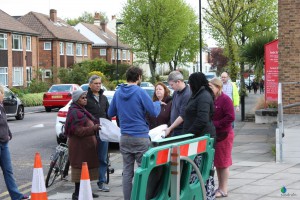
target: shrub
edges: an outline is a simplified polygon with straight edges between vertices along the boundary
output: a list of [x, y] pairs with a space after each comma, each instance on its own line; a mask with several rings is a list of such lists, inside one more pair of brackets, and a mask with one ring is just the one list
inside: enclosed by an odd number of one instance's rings
[[[254, 108], [254, 110], [264, 109], [265, 107], [265, 99], [263, 95], [262, 97], [258, 99]], [[277, 108], [278, 104], [277, 106], [277, 102], [271, 101], [266, 101], [266, 107], [269, 108]]]
[[43, 102], [43, 94], [45, 93], [31, 93], [29, 94], [25, 94], [21, 97], [20, 98], [22, 101], [25, 107], [38, 106], [39, 106], [43, 105], [42, 100]]
[[30, 93], [34, 93], [47, 92], [49, 88], [49, 86], [47, 82], [37, 81], [39, 80], [33, 79], [30, 84], [28, 88], [28, 92]]

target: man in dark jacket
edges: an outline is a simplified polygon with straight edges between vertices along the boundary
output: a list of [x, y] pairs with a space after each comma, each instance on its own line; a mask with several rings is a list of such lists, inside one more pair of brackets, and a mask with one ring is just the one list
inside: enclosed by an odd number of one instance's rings
[[[102, 94], [104, 92], [101, 88], [102, 80], [101, 82], [101, 77], [97, 76], [98, 75], [94, 75], [89, 78], [89, 86], [87, 96], [87, 105], [85, 106], [86, 110], [92, 114], [96, 119], [103, 118], [110, 119], [107, 114], [108, 106], [109, 108], [109, 103], [106, 96]], [[98, 155], [100, 167], [99, 168], [99, 180], [97, 184], [98, 184], [99, 190], [105, 192], [109, 192], [109, 187], [105, 184], [107, 183], [106, 176], [107, 166], [108, 168], [107, 162], [108, 146], [108, 142], [103, 141], [102, 142], [98, 136], [99, 143], [98, 146]]]

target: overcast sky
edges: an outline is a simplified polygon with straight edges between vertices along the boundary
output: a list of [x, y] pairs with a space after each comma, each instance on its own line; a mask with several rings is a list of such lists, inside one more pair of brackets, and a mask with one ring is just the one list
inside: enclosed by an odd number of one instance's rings
[[[97, 11], [104, 12], [107, 16], [109, 20], [113, 14], [119, 16], [123, 6], [127, 0], [0, 0], [0, 9], [12, 16], [21, 16], [26, 14], [31, 11], [32, 11], [49, 15], [50, 9], [56, 9], [58, 17], [63, 19], [68, 18], [76, 18], [82, 15], [86, 11], [90, 13], [93, 13]], [[199, 0], [185, 0], [195, 11], [198, 16], [199, 10]], [[202, 0], [202, 6], [206, 3]], [[205, 36], [206, 40], [210, 36]], [[206, 42], [210, 43], [213, 41], [208, 41]]]

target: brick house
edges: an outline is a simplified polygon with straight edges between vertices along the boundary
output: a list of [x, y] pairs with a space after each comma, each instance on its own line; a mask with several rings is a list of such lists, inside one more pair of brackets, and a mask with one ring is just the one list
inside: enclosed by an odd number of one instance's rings
[[80, 62], [87, 59], [91, 59], [91, 44], [93, 43], [81, 34], [77, 32], [74, 28], [61, 19], [57, 17], [57, 11], [51, 8], [49, 16], [41, 13], [31, 12], [19, 18], [18, 21], [29, 27], [34, 30], [40, 34], [39, 39], [39, 63], [38, 68], [42, 74], [42, 79], [49, 82], [58, 83], [59, 81], [57, 75], [59, 68], [63, 67], [66, 68], [71, 66], [75, 63]]
[[117, 59], [117, 49], [119, 53], [118, 58], [120, 63], [128, 64], [132, 64], [133, 60], [133, 55], [131, 50], [129, 46], [119, 41], [117, 46], [117, 38], [115, 33], [109, 29], [106, 22], [100, 22], [100, 13], [95, 13], [94, 24], [82, 23], [77, 24], [74, 28], [83, 35], [90, 40], [93, 41], [92, 50], [92, 59], [97, 58], [101, 58], [105, 60], [111, 64], [115, 64]]
[[0, 27], [0, 84], [10, 87], [17, 86], [22, 86], [27, 87], [28, 82], [34, 77], [33, 71], [36, 70], [36, 66], [38, 65], [38, 32], [31, 29], [21, 23], [11, 16], [4, 12], [5, 11], [0, 10], [0, 16], [1, 20]]
[[[300, 31], [299, 33], [300, 25], [300, 17], [299, 13], [300, 9], [300, 1], [292, 0], [287, 1], [285, 0], [279, 0], [278, 3], [278, 37], [279, 43], [278, 47], [279, 51], [279, 82], [300, 82]], [[300, 102], [300, 84], [283, 84], [283, 105], [286, 105], [298, 102]], [[300, 106], [288, 109], [284, 109], [284, 113], [291, 114], [300, 114]]]

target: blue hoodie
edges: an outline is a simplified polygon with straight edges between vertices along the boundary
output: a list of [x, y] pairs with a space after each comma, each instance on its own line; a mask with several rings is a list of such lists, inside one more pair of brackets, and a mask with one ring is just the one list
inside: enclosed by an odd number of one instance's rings
[[122, 84], [116, 91], [112, 100], [109, 107], [108, 112], [109, 117], [118, 116], [120, 125], [121, 133], [122, 134], [130, 135], [134, 137], [140, 137], [145, 138], [149, 137], [148, 132], [149, 134], [149, 127], [146, 121], [145, 116], [147, 112], [152, 116], [156, 117], [159, 115], [161, 106], [159, 101], [153, 102], [145, 90], [136, 85], [128, 85]]

